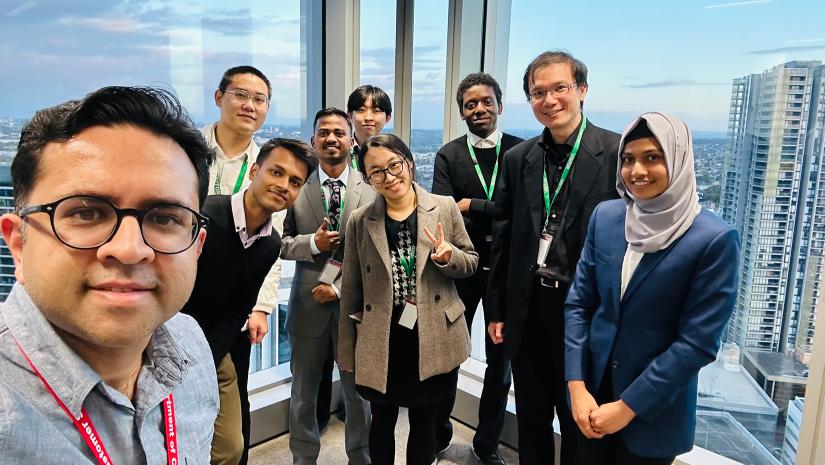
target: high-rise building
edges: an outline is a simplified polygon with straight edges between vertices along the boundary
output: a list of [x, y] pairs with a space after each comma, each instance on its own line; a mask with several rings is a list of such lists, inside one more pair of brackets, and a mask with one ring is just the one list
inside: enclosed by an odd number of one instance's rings
[[810, 354], [820, 290], [825, 240], [825, 152], [825, 88], [822, 81], [825, 68], [820, 61], [790, 61], [758, 74], [735, 79], [732, 88], [724, 178], [720, 202], [722, 217], [739, 231], [742, 241], [739, 293], [734, 313], [727, 331], [727, 341], [737, 343], [745, 349], [796, 353], [799, 359], [806, 362]]
[[[15, 269], [13, 259], [5, 241], [0, 240], [0, 301], [4, 301], [10, 292], [15, 281], [14, 272]], [[0, 215], [14, 211], [14, 199], [9, 165], [0, 165]]]

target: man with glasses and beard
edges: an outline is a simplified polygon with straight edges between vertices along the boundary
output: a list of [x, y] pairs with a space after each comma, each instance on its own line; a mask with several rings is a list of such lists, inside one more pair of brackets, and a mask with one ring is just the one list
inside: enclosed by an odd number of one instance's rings
[[[289, 209], [285, 220], [281, 259], [296, 260], [296, 269], [288, 308], [286, 325], [291, 345], [292, 388], [289, 413], [290, 447], [295, 465], [315, 465], [320, 451], [320, 436], [316, 414], [317, 395], [323, 374], [324, 362], [337, 345], [340, 294], [343, 257], [343, 234], [349, 214], [362, 205], [371, 203], [376, 195], [357, 171], [350, 168], [350, 150], [353, 143], [351, 123], [347, 114], [338, 108], [326, 108], [315, 114], [312, 144], [319, 158], [319, 170], [308, 179], [293, 207]], [[353, 372], [340, 372], [340, 378], [346, 412], [345, 429], [345, 445], [347, 457], [352, 465], [369, 464], [368, 440], [369, 406], [356, 392]]]
[[3, 465], [109, 463], [128, 464], [209, 463], [209, 450], [218, 401], [214, 364], [202, 331], [191, 317], [177, 313], [193, 290], [198, 258], [206, 237], [206, 219], [198, 213], [206, 196], [209, 165], [214, 155], [173, 95], [151, 88], [107, 87], [76, 100], [38, 111], [23, 129], [11, 169], [16, 211], [0, 217], [0, 229], [13, 257], [17, 282], [0, 310], [0, 440]]

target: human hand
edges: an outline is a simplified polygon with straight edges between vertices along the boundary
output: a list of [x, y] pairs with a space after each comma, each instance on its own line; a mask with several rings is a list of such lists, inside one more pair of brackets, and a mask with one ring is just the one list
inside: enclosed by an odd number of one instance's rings
[[470, 209], [471, 201], [471, 199], [467, 198], [465, 198], [458, 201], [457, 200], [457, 205], [461, 214], [465, 216], [469, 213]]
[[589, 414], [590, 424], [594, 432], [602, 434], [612, 434], [618, 432], [629, 424], [636, 416], [635, 412], [621, 400], [604, 404]]
[[340, 235], [338, 231], [329, 231], [329, 220], [325, 217], [322, 224], [319, 227], [315, 234], [315, 244], [318, 249], [323, 252], [329, 252], [337, 249], [340, 242]]
[[572, 380], [568, 382], [568, 389], [570, 393], [571, 405], [571, 413], [575, 422], [585, 437], [589, 439], [599, 439], [603, 437], [604, 433], [596, 433], [590, 423], [590, 414], [599, 407], [593, 396], [588, 392], [583, 381], [579, 380]]
[[267, 319], [267, 315], [264, 311], [255, 310], [250, 314], [247, 325], [249, 335], [250, 343], [254, 345], [260, 343], [269, 330]]
[[446, 264], [450, 261], [452, 252], [452, 245], [448, 242], [444, 240], [444, 236], [442, 224], [438, 222], [437, 227], [437, 237], [434, 237], [430, 231], [425, 227], [423, 228], [425, 233], [433, 246], [433, 251], [430, 258], [435, 262], [442, 265]]
[[311, 293], [314, 300], [319, 303], [322, 304], [333, 301], [339, 299], [331, 285], [322, 283], [312, 289]]
[[503, 342], [504, 338], [503, 334], [504, 322], [490, 322], [487, 329], [491, 339], [494, 344], [499, 344]]

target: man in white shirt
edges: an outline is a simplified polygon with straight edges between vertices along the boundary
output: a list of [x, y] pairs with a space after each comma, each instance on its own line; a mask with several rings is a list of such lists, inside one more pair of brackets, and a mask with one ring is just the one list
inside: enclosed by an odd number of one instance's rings
[[[209, 146], [215, 150], [216, 156], [215, 161], [210, 168], [209, 195], [234, 195], [250, 185], [249, 170], [258, 156], [259, 148], [252, 136], [264, 124], [269, 109], [271, 94], [271, 83], [260, 70], [251, 66], [236, 66], [225, 71], [214, 95], [215, 103], [220, 109], [220, 118], [217, 122], [206, 125], [201, 130]], [[276, 261], [263, 283], [247, 323], [242, 330], [248, 330], [249, 337], [238, 338], [230, 353], [237, 372], [238, 389], [241, 397], [244, 452], [240, 464], [246, 464], [249, 445], [249, 433], [250, 423], [247, 385], [251, 344], [259, 344], [268, 332], [268, 317], [278, 305], [278, 289], [280, 278], [281, 261]], [[272, 214], [272, 226], [280, 235], [283, 231], [284, 210]]]

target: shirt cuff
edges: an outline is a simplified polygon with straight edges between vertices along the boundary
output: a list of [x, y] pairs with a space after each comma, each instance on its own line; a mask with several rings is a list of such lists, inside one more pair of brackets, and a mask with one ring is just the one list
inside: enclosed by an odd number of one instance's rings
[[341, 296], [340, 290], [333, 284], [330, 284], [335, 293], [339, 300], [340, 300]]
[[310, 237], [310, 244], [311, 254], [313, 255], [317, 255], [321, 253], [320, 249], [317, 247], [315, 239], [315, 235], [313, 232]]
[[252, 311], [258, 311], [266, 314], [269, 315], [272, 313], [272, 309], [271, 308], [261, 307], [254, 307]]

